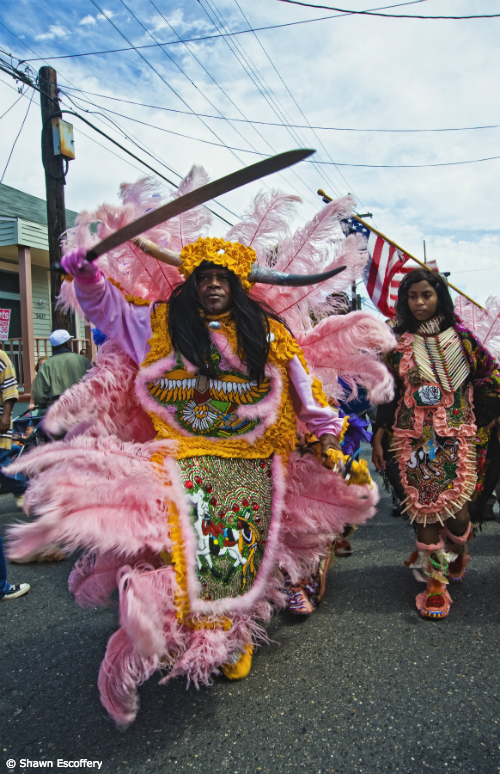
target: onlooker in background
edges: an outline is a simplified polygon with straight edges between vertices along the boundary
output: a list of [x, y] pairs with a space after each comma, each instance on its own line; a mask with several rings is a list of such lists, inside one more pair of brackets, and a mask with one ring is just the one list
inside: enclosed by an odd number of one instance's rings
[[[48, 361], [48, 356], [41, 356], [38, 360], [35, 366], [35, 372], [37, 375], [39, 371], [44, 362]], [[32, 399], [27, 409], [33, 410], [32, 411], [36, 408], [36, 404], [35, 404]], [[33, 382], [31, 386], [31, 396], [33, 396], [33, 387], [35, 379]]]
[[0, 483], [3, 491], [14, 494], [18, 507], [22, 507], [26, 483], [24, 478], [20, 473], [15, 478], [4, 474], [2, 468], [7, 466], [11, 463], [12, 431], [12, 409], [18, 398], [18, 386], [15, 371], [12, 363], [4, 351], [0, 349]]
[[27, 593], [30, 589], [30, 585], [26, 583], [12, 585], [7, 580], [7, 571], [3, 548], [2, 540], [0, 536], [0, 601], [17, 598]]
[[71, 351], [69, 342], [72, 337], [65, 329], [54, 330], [49, 339], [52, 349], [52, 356], [45, 362], [34, 380], [32, 398], [35, 404], [40, 408], [46, 409], [61, 396], [63, 392], [78, 382], [92, 366], [91, 362], [85, 357]]

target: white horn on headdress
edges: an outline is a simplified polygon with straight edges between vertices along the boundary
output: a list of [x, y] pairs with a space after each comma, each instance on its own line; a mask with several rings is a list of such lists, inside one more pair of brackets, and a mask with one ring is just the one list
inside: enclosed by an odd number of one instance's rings
[[140, 236], [133, 239], [132, 242], [144, 252], [164, 263], [177, 267], [181, 266], [182, 262], [180, 253], [161, 247], [143, 237]]
[[253, 283], [258, 282], [264, 284], [269, 284], [287, 286], [305, 286], [319, 283], [332, 277], [346, 269], [346, 266], [342, 266], [323, 273], [308, 275], [290, 274], [278, 271], [274, 269], [257, 265], [253, 267], [247, 278], [248, 281]]
[[[289, 274], [267, 267], [255, 265], [246, 279], [252, 283], [258, 282], [263, 284], [267, 284], [287, 286], [305, 286], [319, 283], [328, 279], [345, 270], [346, 266], [342, 266], [323, 273], [308, 275]], [[161, 247], [142, 237], [138, 237], [132, 240], [135, 245], [148, 254], [160, 261], [176, 267], [180, 267], [182, 263], [181, 254]]]

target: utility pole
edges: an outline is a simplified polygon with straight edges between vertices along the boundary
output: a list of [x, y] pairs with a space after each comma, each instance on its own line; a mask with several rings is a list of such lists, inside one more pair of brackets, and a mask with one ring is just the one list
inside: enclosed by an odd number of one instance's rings
[[70, 334], [75, 335], [73, 317], [72, 312], [65, 312], [56, 308], [57, 300], [60, 291], [62, 279], [61, 272], [54, 269], [54, 264], [60, 264], [62, 255], [60, 242], [62, 234], [66, 231], [66, 226], [64, 192], [65, 178], [63, 170], [63, 159], [61, 155], [55, 155], [54, 150], [53, 132], [51, 119], [61, 116], [59, 106], [56, 71], [51, 66], [45, 66], [39, 69], [39, 86], [41, 91], [40, 98], [42, 122], [42, 161], [45, 173], [48, 233], [51, 280], [52, 329], [66, 329]]

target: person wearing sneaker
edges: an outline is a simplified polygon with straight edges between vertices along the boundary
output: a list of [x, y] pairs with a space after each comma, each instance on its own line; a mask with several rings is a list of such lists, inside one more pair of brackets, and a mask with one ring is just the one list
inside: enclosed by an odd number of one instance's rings
[[[413, 570], [416, 578], [427, 583], [427, 589], [416, 597], [417, 608], [423, 617], [446, 618], [452, 601], [447, 589], [449, 580], [463, 581], [470, 558], [467, 546], [472, 535], [468, 506], [477, 489], [484, 432], [500, 416], [500, 366], [455, 313], [445, 279], [436, 272], [420, 268], [407, 274], [400, 284], [396, 309], [398, 344], [386, 359], [396, 381], [397, 393], [393, 403], [379, 406], [372, 458], [377, 470], [383, 470], [387, 460], [395, 459], [404, 493], [403, 509], [416, 525], [416, 550], [405, 564]], [[384, 435], [392, 428], [393, 437], [391, 448], [384, 458]]]
[[0, 601], [17, 598], [27, 593], [30, 589], [30, 585], [26, 583], [11, 585], [7, 580], [7, 571], [2, 541], [0, 536]]

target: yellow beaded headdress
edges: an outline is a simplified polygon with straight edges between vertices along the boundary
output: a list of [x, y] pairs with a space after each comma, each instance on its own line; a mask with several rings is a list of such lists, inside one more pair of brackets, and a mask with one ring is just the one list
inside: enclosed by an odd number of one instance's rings
[[199, 265], [205, 261], [222, 266], [233, 272], [238, 276], [244, 289], [248, 291], [254, 284], [247, 279], [252, 269], [252, 265], [256, 259], [256, 253], [251, 247], [247, 247], [237, 242], [231, 242], [218, 238], [200, 238], [195, 242], [182, 247], [181, 255], [182, 263], [179, 267], [179, 272], [187, 279]]

